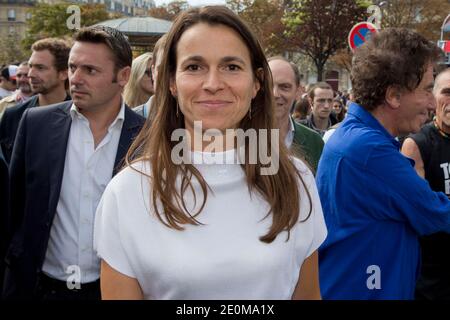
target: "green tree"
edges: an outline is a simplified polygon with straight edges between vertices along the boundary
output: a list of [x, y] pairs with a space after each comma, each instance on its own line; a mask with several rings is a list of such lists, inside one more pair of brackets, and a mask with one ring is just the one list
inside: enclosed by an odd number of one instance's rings
[[17, 33], [11, 33], [6, 36], [0, 37], [0, 65], [9, 64], [17, 62], [21, 62], [27, 59], [26, 53], [25, 53], [20, 46], [20, 39]]
[[[400, 27], [413, 29], [431, 41], [435, 41], [440, 39], [441, 26], [445, 18], [450, 12], [450, 2], [447, 0], [390, 0], [388, 1], [384, 1], [384, 5], [381, 6], [382, 14], [382, 28], [391, 27]], [[379, 4], [381, 1], [375, 1], [375, 4]]]
[[[68, 28], [67, 24], [67, 20], [73, 13], [67, 13], [67, 7], [73, 5], [73, 3], [64, 2], [50, 5], [43, 3], [38, 4], [30, 10], [32, 16], [28, 23], [29, 27], [25, 38], [22, 43], [25, 50], [29, 51], [33, 43], [40, 39], [48, 37], [66, 37], [71, 35], [77, 30]], [[80, 12], [80, 27], [89, 26], [102, 21], [110, 19], [111, 15], [107, 11], [105, 6], [101, 4], [79, 4]]]
[[257, 36], [268, 55], [280, 54], [287, 49], [284, 34], [285, 27], [282, 22], [285, 6], [283, 0], [227, 0], [227, 6], [241, 17], [249, 26]]
[[183, 1], [174, 1], [157, 7], [151, 8], [148, 12], [148, 14], [152, 17], [171, 21], [175, 19], [175, 18], [179, 13], [188, 9], [189, 5], [187, 1], [181, 0]]
[[323, 75], [324, 67], [329, 58], [335, 54], [338, 50], [347, 47], [347, 42], [348, 34], [352, 27], [358, 22], [366, 21], [368, 17], [366, 10], [369, 4], [367, 1], [349, 0], [293, 0], [288, 2], [288, 6], [283, 20], [287, 27], [286, 34], [289, 40], [292, 50], [299, 52], [308, 56], [312, 59], [317, 69], [318, 81], [322, 81]]

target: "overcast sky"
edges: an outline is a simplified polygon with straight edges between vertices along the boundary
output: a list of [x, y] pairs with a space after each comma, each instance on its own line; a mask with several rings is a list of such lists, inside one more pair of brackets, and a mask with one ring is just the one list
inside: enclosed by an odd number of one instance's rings
[[[226, 0], [187, 0], [188, 3], [193, 6], [201, 5], [216, 4], [225, 4]], [[173, 1], [167, 0], [155, 0], [156, 7], [162, 4], [171, 2]]]

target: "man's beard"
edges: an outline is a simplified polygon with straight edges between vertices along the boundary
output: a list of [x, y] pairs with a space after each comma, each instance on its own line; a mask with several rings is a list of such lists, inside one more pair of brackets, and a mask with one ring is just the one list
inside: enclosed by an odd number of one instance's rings
[[22, 93], [27, 94], [31, 94], [32, 92], [31, 86], [28, 84], [26, 84], [20, 85], [20, 83], [18, 88]]

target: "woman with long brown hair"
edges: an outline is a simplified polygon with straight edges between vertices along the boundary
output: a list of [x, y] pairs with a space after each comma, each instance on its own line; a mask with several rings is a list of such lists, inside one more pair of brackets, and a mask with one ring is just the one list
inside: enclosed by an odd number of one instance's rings
[[261, 46], [249, 29], [233, 12], [225, 7], [212, 6], [192, 9], [180, 14], [169, 31], [157, 83], [158, 91], [155, 97], [156, 111], [152, 120], [148, 121], [130, 149], [127, 158], [127, 166], [108, 186], [97, 209], [94, 242], [102, 262], [101, 277], [102, 297], [108, 299], [320, 299], [317, 249], [326, 237], [326, 229], [313, 175], [304, 163], [291, 157], [274, 130], [273, 103], [270, 72]]

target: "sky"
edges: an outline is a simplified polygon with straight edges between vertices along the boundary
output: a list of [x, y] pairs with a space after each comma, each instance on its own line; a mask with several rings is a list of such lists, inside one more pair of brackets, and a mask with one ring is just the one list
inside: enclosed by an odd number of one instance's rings
[[[226, 0], [187, 0], [188, 3], [193, 6], [205, 5], [212, 4], [221, 4], [221, 5], [225, 4]], [[154, 0], [156, 5], [156, 6], [160, 6], [162, 4], [171, 2], [173, 1], [167, 0]]]

